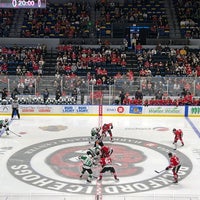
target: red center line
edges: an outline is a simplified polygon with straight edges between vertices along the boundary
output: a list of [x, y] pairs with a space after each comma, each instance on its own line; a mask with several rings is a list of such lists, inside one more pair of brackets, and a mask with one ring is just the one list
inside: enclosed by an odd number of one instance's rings
[[[102, 200], [102, 186], [101, 182], [98, 182], [97, 180], [96, 187], [96, 198], [94, 199], [98, 200]], [[103, 109], [102, 102], [102, 98], [101, 98], [99, 106], [99, 114], [98, 112], [99, 118], [98, 123], [99, 127], [102, 127], [103, 117]]]

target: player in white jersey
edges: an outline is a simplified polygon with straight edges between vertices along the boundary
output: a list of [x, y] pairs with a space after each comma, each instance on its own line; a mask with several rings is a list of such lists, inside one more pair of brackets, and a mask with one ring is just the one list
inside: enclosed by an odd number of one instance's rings
[[91, 141], [96, 141], [96, 140], [100, 134], [99, 135], [101, 128], [95, 127], [94, 126], [91, 130], [91, 135], [89, 139], [89, 143], [93, 142]]
[[0, 137], [2, 135], [4, 131], [5, 131], [8, 136], [9, 134], [9, 121], [7, 117], [5, 120], [0, 120]]
[[96, 165], [98, 164], [100, 158], [101, 152], [101, 150], [99, 146], [97, 145], [96, 147], [92, 147], [87, 150], [87, 154], [92, 156], [93, 160], [93, 164]]
[[86, 171], [88, 174], [89, 174], [87, 179], [87, 183], [88, 182], [90, 183], [93, 177], [93, 170], [92, 172], [93, 161], [92, 156], [87, 154], [83, 154], [85, 155], [82, 155], [78, 157], [81, 162], [83, 163], [82, 168], [81, 174], [80, 177], [81, 179]]

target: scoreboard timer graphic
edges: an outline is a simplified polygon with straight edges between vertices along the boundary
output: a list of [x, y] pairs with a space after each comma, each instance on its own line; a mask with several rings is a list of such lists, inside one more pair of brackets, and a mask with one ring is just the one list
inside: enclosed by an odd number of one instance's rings
[[39, 8], [43, 9], [41, 8], [46, 8], [46, 0], [0, 0], [0, 8], [17, 8], [15, 9], [24, 8], [35, 8], [35, 9]]

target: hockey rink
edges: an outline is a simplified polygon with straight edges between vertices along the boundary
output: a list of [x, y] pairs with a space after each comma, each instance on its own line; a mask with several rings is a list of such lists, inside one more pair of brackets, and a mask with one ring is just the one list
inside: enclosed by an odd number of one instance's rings
[[[101, 124], [112, 122], [114, 127], [112, 130], [114, 139], [113, 143], [109, 141], [109, 137], [106, 138], [105, 144], [113, 148], [112, 160], [120, 181], [116, 182], [111, 174], [105, 174], [100, 184], [95, 178], [91, 183], [86, 183], [87, 175], [86, 173], [82, 179], [79, 178], [80, 174], [81, 163], [77, 158], [79, 155], [84, 154], [89, 147], [93, 145], [88, 143], [91, 129], [99, 125], [99, 117], [56, 116], [44, 117], [34, 116], [22, 116], [20, 120], [12, 120], [10, 124], [10, 135], [3, 134], [0, 139], [0, 200], [51, 199], [62, 200], [87, 199], [124, 200], [139, 199], [137, 200], [150, 199], [177, 199], [181, 200], [185, 199], [196, 200], [200, 198], [200, 118], [150, 117], [103, 117]], [[176, 153], [181, 160], [182, 166], [179, 172], [179, 184], [174, 184], [171, 170], [166, 171], [164, 169], [168, 166], [168, 152]], [[177, 150], [174, 151], [172, 128], [181, 128], [184, 134], [183, 138], [185, 145], [182, 147], [179, 140]], [[93, 168], [94, 175], [97, 177], [100, 169], [98, 166]], [[1, 120], [6, 118], [0, 116]], [[155, 170], [161, 172], [157, 174]]]

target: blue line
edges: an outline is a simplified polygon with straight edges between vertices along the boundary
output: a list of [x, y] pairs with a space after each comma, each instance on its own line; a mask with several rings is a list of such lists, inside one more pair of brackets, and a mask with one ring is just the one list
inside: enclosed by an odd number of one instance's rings
[[194, 124], [187, 116], [186, 119], [194, 131], [198, 136], [200, 139], [200, 132], [196, 126]]
[[188, 117], [189, 106], [187, 104], [185, 107], [185, 114], [184, 112], [186, 118], [187, 117]]

